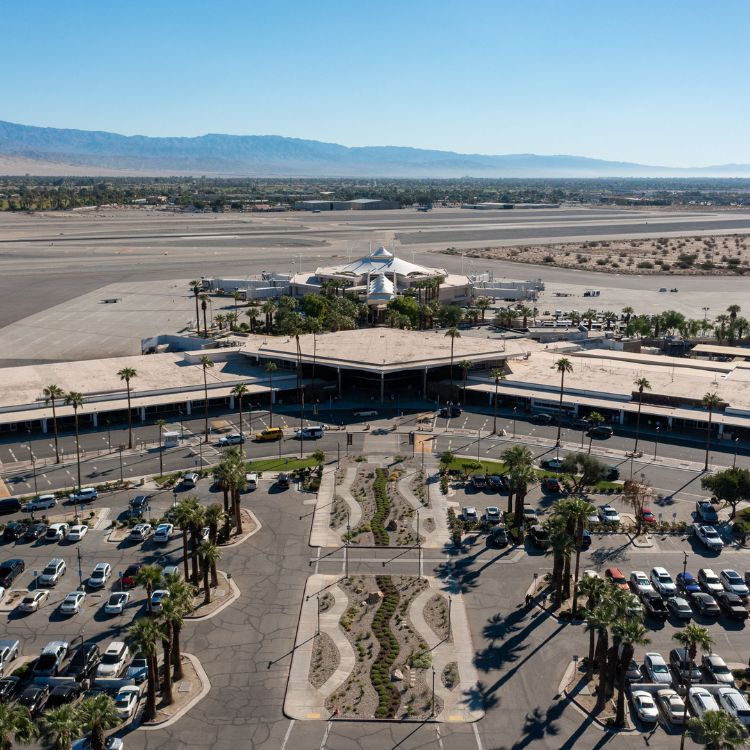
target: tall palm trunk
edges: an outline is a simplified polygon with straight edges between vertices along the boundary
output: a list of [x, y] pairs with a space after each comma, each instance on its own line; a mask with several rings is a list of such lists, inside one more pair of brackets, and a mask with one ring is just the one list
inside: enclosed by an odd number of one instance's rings
[[53, 420], [54, 440], [56, 463], [60, 463], [59, 446], [59, 441], [58, 426], [56, 414], [56, 409], [54, 396], [51, 400]]
[[513, 500], [514, 492], [511, 485], [509, 485], [508, 493], [507, 510], [508, 514], [513, 512]]
[[197, 586], [199, 581], [198, 552], [199, 540], [198, 542], [199, 528], [195, 525], [191, 525], [191, 565], [192, 569], [191, 578], [192, 583]]
[[240, 494], [239, 489], [236, 489], [234, 493], [234, 499], [235, 519], [237, 531], [237, 534], [241, 535], [243, 531], [241, 509], [241, 498]]
[[181, 625], [175, 623], [173, 627], [172, 649], [171, 658], [171, 663], [173, 671], [173, 680], [176, 681], [183, 679], [183, 672], [181, 660], [181, 642], [180, 638], [181, 632]]
[[209, 566], [203, 560], [203, 576], [204, 598], [204, 603], [208, 605], [211, 601], [211, 592], [209, 578]]
[[561, 380], [559, 402], [558, 417], [557, 430], [556, 445], [559, 446], [561, 442], [561, 426], [563, 410], [564, 384], [564, 379], [565, 373], [564, 369], [561, 373]]
[[128, 379], [126, 382], [127, 393], [128, 413], [128, 449], [132, 451], [132, 420], [131, 401], [130, 382]]
[[580, 567], [580, 559], [582, 543], [582, 535], [583, 527], [581, 523], [579, 523], [578, 530], [576, 537], [576, 544], [575, 563], [573, 585], [572, 615], [575, 617], [578, 609], [578, 586]]
[[564, 555], [564, 561], [562, 579], [562, 598], [564, 602], [571, 597], [571, 559], [570, 555]]
[[608, 647], [608, 632], [605, 626], [599, 629], [598, 638], [596, 648], [596, 655], [595, 657], [599, 674], [597, 693], [597, 706], [601, 709], [606, 699], [606, 683], [607, 675], [606, 666]]
[[184, 579], [187, 580], [189, 579], [188, 563], [188, 528], [182, 528], [183, 554]]
[[595, 640], [596, 632], [594, 628], [591, 628], [589, 632], [589, 649], [587, 667], [587, 680], [589, 681], [593, 680], [595, 655]]
[[606, 693], [608, 698], [614, 694], [614, 690], [618, 663], [618, 655], [621, 638], [615, 635], [612, 639], [612, 644], [607, 655], [607, 670]]
[[268, 376], [269, 374], [269, 428], [273, 426], [273, 405], [274, 401], [273, 396], [273, 382], [272, 373], [269, 369]]
[[147, 695], [145, 711], [145, 719], [149, 721], [154, 719], [156, 714], [156, 696], [158, 675], [157, 670], [157, 662], [155, 654], [147, 657], [148, 668], [147, 671]]
[[638, 449], [639, 438], [640, 426], [641, 413], [642, 403], [642, 393], [639, 393], [639, 398], [637, 414], [636, 432], [635, 443], [633, 453], [636, 454]]
[[164, 700], [170, 706], [174, 701], [172, 686], [172, 678], [170, 664], [170, 659], [172, 651], [172, 627], [171, 623], [166, 623], [167, 631], [167, 637], [162, 639], [163, 655], [164, 655], [163, 666], [164, 667], [162, 689]]
[[74, 419], [75, 433], [76, 449], [77, 471], [77, 486], [80, 491], [81, 485], [80, 451], [79, 430], [79, 424], [78, 419], [77, 408], [74, 408]]
[[708, 471], [709, 465], [709, 458], [711, 443], [711, 438], [712, 418], [713, 410], [709, 408], [709, 416], [707, 428], [706, 449], [704, 471]]
[[615, 724], [619, 727], [625, 726], [625, 703], [626, 681], [626, 674], [627, 668], [633, 656], [634, 649], [632, 643], [624, 643], [622, 657], [620, 661], [620, 672], [618, 682], [618, 690], [616, 714]]
[[[493, 407], [493, 434], [497, 434], [497, 411], [498, 389], [498, 382], [496, 379], [495, 385], [495, 389]], [[464, 401], [466, 400], [464, 395]]]

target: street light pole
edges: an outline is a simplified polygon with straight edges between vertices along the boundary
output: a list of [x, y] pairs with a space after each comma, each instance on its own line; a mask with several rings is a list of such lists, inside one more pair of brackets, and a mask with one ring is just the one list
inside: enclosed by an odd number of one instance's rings
[[512, 435], [513, 439], [515, 439], [516, 433], [516, 416], [517, 408], [515, 405], [513, 408], [513, 428]]
[[119, 456], [120, 478], [120, 483], [122, 484], [124, 483], [123, 470], [123, 460], [122, 458], [123, 446], [121, 443], [119, 446]]
[[420, 531], [420, 514], [418, 509], [416, 515], [417, 544], [418, 550], [418, 578], [422, 578], [422, 551]]
[[683, 562], [683, 580], [686, 572], [688, 558], [688, 554], [685, 552], [683, 552], [684, 557]]
[[481, 429], [482, 428], [478, 429], [477, 450], [477, 460], [479, 463], [480, 459], [480, 454], [481, 434]]
[[347, 531], [345, 543], [345, 578], [349, 579], [349, 551], [350, 529], [350, 513], [351, 512], [347, 511]]
[[79, 586], [81, 587], [83, 586], [82, 575], [82, 561], [81, 557], [80, 546], [78, 546], [77, 549], [78, 572], [79, 576]]
[[734, 453], [732, 467], [734, 469], [736, 468], [736, 464], [738, 449], [739, 438], [735, 438], [734, 441]]
[[108, 418], [106, 421], [107, 430], [108, 444], [108, 452], [111, 452], [112, 448], [111, 447], [111, 432], [110, 421]]
[[432, 668], [432, 698], [431, 717], [435, 717], [435, 676], [436, 674], [434, 666]]
[[317, 602], [317, 634], [319, 637], [320, 633], [320, 593], [318, 592], [316, 596]]
[[451, 615], [452, 601], [452, 597], [448, 595], [448, 639], [450, 639], [452, 630], [451, 627]]
[[658, 441], [659, 437], [660, 427], [658, 424], [655, 429], [655, 434], [654, 455], [654, 462], [656, 459], [657, 455]]

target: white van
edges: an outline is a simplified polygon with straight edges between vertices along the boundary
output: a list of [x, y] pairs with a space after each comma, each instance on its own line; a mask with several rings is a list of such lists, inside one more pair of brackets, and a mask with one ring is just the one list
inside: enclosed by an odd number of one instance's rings
[[247, 490], [253, 490], [257, 489], [258, 483], [258, 478], [257, 473], [247, 473], [245, 477], [246, 479]]
[[196, 487], [199, 477], [197, 473], [192, 472], [185, 474], [182, 478], [182, 486], [186, 488], [192, 488]]
[[315, 426], [309, 426], [297, 431], [297, 437], [302, 440], [309, 439], [318, 439], [323, 437], [325, 432], [325, 427], [321, 425], [317, 425]]

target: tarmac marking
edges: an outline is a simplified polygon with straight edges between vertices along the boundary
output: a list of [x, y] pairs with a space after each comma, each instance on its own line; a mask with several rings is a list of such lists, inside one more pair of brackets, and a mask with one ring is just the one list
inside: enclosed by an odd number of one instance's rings
[[321, 744], [320, 745], [320, 750], [324, 750], [327, 742], [332, 725], [332, 721], [327, 721], [326, 727]]
[[478, 730], [476, 722], [471, 724], [473, 730], [478, 750], [483, 750], [483, 745]]
[[285, 750], [288, 741], [293, 729], [295, 722], [294, 718], [290, 722], [282, 743], [279, 750]]
[[444, 748], [442, 738], [440, 732], [439, 724], [435, 724], [435, 728], [437, 737], [437, 742], [440, 749], [440, 750], [444, 750]]

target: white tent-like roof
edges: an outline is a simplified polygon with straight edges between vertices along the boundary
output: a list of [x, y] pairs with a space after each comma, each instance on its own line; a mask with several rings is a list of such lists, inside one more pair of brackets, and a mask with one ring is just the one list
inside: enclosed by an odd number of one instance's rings
[[367, 298], [367, 302], [387, 302], [395, 297], [395, 290], [394, 283], [386, 277], [384, 273], [380, 273], [371, 278], [368, 285]]
[[315, 273], [342, 275], [357, 277], [382, 274], [408, 276], [412, 274], [429, 276], [446, 275], [446, 270], [421, 266], [396, 257], [384, 247], [380, 247], [369, 255], [344, 265], [320, 269]]

